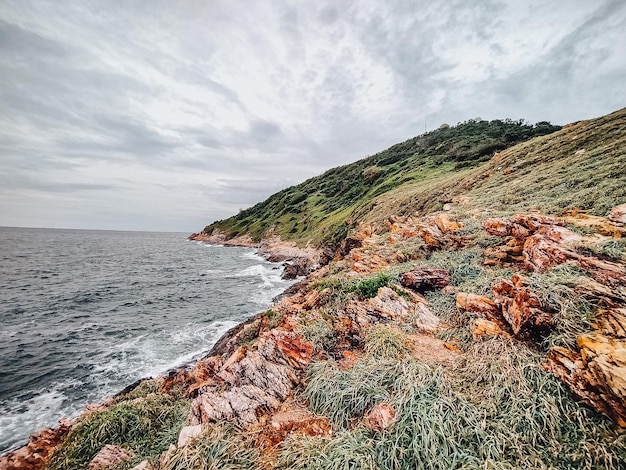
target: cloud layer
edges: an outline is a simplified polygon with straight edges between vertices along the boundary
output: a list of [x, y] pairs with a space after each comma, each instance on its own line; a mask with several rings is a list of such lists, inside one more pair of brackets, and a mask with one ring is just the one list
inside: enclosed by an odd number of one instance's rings
[[451, 124], [471, 118], [515, 118], [562, 123], [606, 114], [625, 105], [626, 60], [620, 45], [626, 44], [626, 3], [619, 1], [518, 2], [493, 0], [432, 2], [419, 0], [387, 2], [332, 0], [316, 2], [194, 1], [107, 2], [103, 1], [4, 0], [0, 8], [0, 225], [192, 231], [255, 203], [278, 190], [338, 165], [350, 162], [446, 122]]

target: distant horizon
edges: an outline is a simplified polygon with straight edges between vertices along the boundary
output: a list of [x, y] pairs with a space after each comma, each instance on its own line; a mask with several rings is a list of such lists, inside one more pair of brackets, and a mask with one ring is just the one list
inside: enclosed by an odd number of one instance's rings
[[170, 233], [191, 234], [196, 232], [191, 232], [176, 230], [139, 230], [117, 229], [80, 228], [56, 227], [44, 227], [22, 226], [12, 226], [0, 225], [0, 229], [18, 229], [41, 230], [75, 231], [89, 231], [112, 232], [121, 232], [144, 233]]

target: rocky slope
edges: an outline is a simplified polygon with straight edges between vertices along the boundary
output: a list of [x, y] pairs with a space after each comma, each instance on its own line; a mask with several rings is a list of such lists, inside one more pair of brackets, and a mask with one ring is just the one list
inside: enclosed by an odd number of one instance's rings
[[33, 436], [27, 447], [2, 458], [0, 468], [142, 468], [165, 469], [208, 468], [397, 469], [442, 468], [625, 468], [626, 452], [626, 197], [626, 110], [596, 120], [578, 123], [556, 133], [509, 148], [479, 166], [427, 182], [405, 184], [373, 199], [332, 252], [322, 247], [281, 240], [273, 232], [260, 242], [241, 234], [234, 239], [217, 230], [193, 236], [210, 243], [258, 245], [265, 254], [298, 266], [294, 271], [305, 276], [272, 307], [231, 330], [195, 365], [137, 384], [103, 404], [91, 408], [79, 419]]

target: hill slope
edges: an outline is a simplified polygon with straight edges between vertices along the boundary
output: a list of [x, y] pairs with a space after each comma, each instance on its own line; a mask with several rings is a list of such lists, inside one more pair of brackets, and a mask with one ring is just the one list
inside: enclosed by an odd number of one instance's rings
[[346, 221], [354, 223], [372, 200], [396, 188], [401, 188], [410, 183], [431, 182], [447, 175], [454, 174], [460, 169], [475, 166], [489, 159], [494, 152], [539, 135], [546, 135], [561, 128], [545, 122], [529, 125], [522, 121], [500, 120], [489, 121], [471, 120], [452, 127], [445, 125], [437, 130], [403, 142], [377, 154], [348, 165], [332, 169], [321, 175], [279, 192], [264, 201], [228, 219], [216, 222], [206, 227], [203, 232], [210, 234], [216, 229], [226, 233], [229, 238], [248, 233], [257, 241], [270, 229], [284, 240], [294, 240], [303, 245], [312, 240], [315, 244], [336, 242], [345, 235]]

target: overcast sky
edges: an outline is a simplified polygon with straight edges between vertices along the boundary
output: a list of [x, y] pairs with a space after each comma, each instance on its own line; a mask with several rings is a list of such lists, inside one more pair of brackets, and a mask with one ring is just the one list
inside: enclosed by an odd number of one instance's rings
[[626, 3], [622, 0], [510, 0], [320, 1], [204, 0], [174, 1], [0, 0], [0, 225], [15, 226], [180, 231], [197, 231], [214, 220], [230, 216], [283, 188], [298, 183], [329, 168], [357, 160], [445, 123], [452, 124], [471, 118], [546, 120], [559, 124], [599, 116], [626, 106]]

